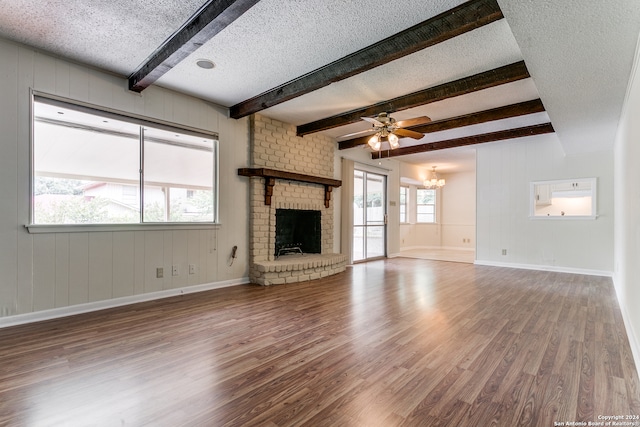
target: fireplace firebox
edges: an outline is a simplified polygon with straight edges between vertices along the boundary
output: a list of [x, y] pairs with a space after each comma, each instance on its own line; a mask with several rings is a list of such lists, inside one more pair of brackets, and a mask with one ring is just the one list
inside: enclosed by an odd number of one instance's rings
[[275, 248], [275, 256], [291, 253], [313, 253], [317, 254], [321, 253], [322, 242], [321, 223], [321, 212], [317, 210], [276, 209], [276, 225]]

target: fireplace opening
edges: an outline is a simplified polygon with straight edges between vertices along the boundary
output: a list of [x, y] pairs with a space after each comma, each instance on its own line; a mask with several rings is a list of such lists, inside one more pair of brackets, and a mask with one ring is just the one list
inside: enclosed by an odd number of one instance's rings
[[321, 253], [321, 212], [317, 210], [276, 209], [276, 220], [275, 257], [289, 253]]

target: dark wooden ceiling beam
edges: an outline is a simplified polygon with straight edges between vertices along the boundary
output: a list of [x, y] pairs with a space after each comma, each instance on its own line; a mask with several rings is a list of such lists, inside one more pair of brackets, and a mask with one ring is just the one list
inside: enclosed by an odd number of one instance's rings
[[316, 121], [301, 125], [297, 127], [297, 135], [301, 136], [353, 123], [359, 122], [362, 117], [372, 117], [381, 112], [386, 112], [390, 113], [416, 107], [481, 90], [531, 77], [523, 60], [515, 63], [449, 82], [443, 84], [389, 100]]
[[[540, 99], [533, 100], [482, 111], [459, 116], [453, 118], [436, 121], [426, 124], [406, 128], [408, 129], [423, 133], [430, 133], [483, 123], [525, 115], [546, 111]], [[338, 148], [342, 150], [355, 147], [366, 144], [371, 135], [355, 138], [338, 142]]]
[[555, 132], [551, 123], [541, 124], [506, 130], [483, 134], [435, 142], [400, 148], [393, 150], [385, 150], [372, 153], [372, 159], [376, 159], [400, 156], [427, 152], [458, 147], [518, 138]]
[[444, 41], [503, 18], [503, 14], [496, 0], [471, 0], [457, 7], [340, 59], [252, 98], [239, 103], [230, 108], [230, 117], [238, 119], [319, 89], [332, 83], [342, 80]]
[[129, 89], [139, 93], [150, 85], [234, 21], [260, 0], [208, 0], [189, 20], [148, 57], [142, 65], [129, 76]]

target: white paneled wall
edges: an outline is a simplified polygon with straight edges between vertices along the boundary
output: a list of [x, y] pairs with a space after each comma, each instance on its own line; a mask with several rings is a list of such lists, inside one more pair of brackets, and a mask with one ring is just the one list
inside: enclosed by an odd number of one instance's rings
[[[556, 134], [550, 134], [479, 145], [477, 149], [477, 262], [486, 264], [524, 266], [609, 275], [613, 270], [613, 211], [613, 152], [588, 153], [578, 156], [565, 156]], [[594, 220], [533, 220], [529, 218], [529, 186], [531, 181], [581, 178], [596, 177], [598, 181], [598, 218]]]
[[460, 171], [462, 172], [446, 174], [446, 185], [442, 189], [441, 218], [442, 246], [452, 248], [475, 249], [476, 232], [475, 227], [476, 205], [476, 182], [475, 171]]
[[640, 40], [639, 38], [633, 70], [616, 138], [615, 153], [615, 239], [614, 282], [635, 360], [636, 367], [640, 367], [640, 311], [637, 306], [640, 301], [640, 236], [640, 169], [637, 162], [640, 157], [640, 110]]
[[[47, 55], [18, 44], [0, 39], [0, 216], [0, 317], [31, 313], [193, 286], [246, 281], [248, 274], [247, 259], [249, 186], [247, 180], [237, 176], [237, 168], [248, 166], [248, 119], [227, 119], [227, 110], [201, 100], [158, 87], [153, 86], [138, 94], [128, 91], [126, 78], [113, 75]], [[29, 222], [30, 141], [30, 89], [168, 122], [220, 133], [220, 224], [218, 228], [146, 230], [140, 227], [127, 231], [82, 232], [30, 234], [24, 226]], [[233, 245], [239, 246], [238, 257], [231, 266], [230, 253]], [[164, 268], [164, 278], [156, 278], [156, 267]], [[171, 270], [172, 265], [178, 266], [179, 275], [173, 276]], [[194, 274], [189, 274], [189, 264], [195, 265]]]
[[[37, 234], [33, 236], [33, 307], [37, 311], [130, 296], [218, 281], [218, 254], [214, 246], [217, 230], [177, 230], [173, 231], [135, 231], [79, 233], [55, 233]], [[164, 278], [156, 278], [156, 267], [164, 267]], [[172, 276], [171, 266], [178, 266], [179, 275]], [[195, 274], [189, 274], [189, 263], [196, 266]]]

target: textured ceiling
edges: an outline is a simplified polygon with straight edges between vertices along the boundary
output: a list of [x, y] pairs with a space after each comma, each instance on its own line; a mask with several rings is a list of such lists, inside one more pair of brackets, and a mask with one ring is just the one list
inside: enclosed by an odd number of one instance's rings
[[[506, 18], [262, 111], [264, 115], [299, 125], [523, 60], [532, 78], [394, 113], [397, 120], [425, 115], [438, 120], [541, 97], [546, 113], [428, 135], [419, 142], [498, 130], [511, 126], [536, 123], [550, 119], [567, 154], [610, 149], [614, 139], [640, 31], [640, 9], [636, 0], [573, 0], [552, 1], [497, 0]], [[386, 0], [262, 0], [154, 83], [184, 92], [227, 107], [260, 94], [379, 41], [463, 3], [459, 0], [397, 0], [393, 2]], [[99, 2], [77, 0], [0, 0], [0, 36], [127, 77], [202, 6], [203, 0], [138, 0]], [[468, 168], [474, 149], [465, 148], [401, 157], [403, 161], [431, 164], [446, 161], [455, 170], [456, 158]], [[367, 123], [356, 123], [323, 131], [334, 138], [368, 128]], [[203, 71], [194, 64], [199, 58], [211, 59], [217, 67]], [[416, 144], [415, 140], [401, 139], [402, 146]]]
[[126, 76], [135, 70], [142, 62], [192, 15], [200, 8], [203, 0], [150, 0], [140, 1], [120, 0], [98, 1], [76, 0], [0, 0], [0, 35], [81, 63], [87, 64]]
[[[361, 0], [357, 1], [331, 0], [322, 1], [312, 0], [285, 1], [279, 0], [262, 0], [209, 42], [196, 51], [191, 61], [186, 61], [173, 69], [159, 80], [157, 84], [184, 89], [184, 80], [197, 80], [201, 82], [195, 93], [203, 94], [224, 106], [229, 106], [307, 73], [390, 36], [460, 4], [462, 1], [443, 0], [425, 2], [421, 0], [395, 0], [392, 7], [388, 0]], [[209, 58], [218, 66], [208, 73], [194, 67], [196, 58]]]
[[[318, 117], [324, 117], [393, 98], [501, 66], [522, 60], [519, 49], [512, 36], [506, 21], [501, 20], [418, 52], [328, 86], [280, 105], [264, 110], [263, 114], [298, 125], [314, 120]], [[398, 120], [401, 115], [393, 114]]]
[[640, 3], [636, 0], [572, 0], [532, 2], [528, 1], [498, 0], [506, 19], [510, 25], [543, 101], [566, 153], [571, 154], [587, 151], [601, 151], [612, 147], [628, 84], [640, 28]]

